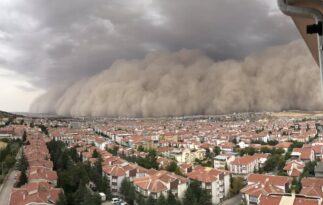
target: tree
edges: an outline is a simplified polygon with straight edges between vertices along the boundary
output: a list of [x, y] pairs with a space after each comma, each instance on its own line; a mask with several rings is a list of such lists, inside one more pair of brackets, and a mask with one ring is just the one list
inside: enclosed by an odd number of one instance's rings
[[89, 192], [87, 192], [84, 198], [84, 202], [83, 202], [79, 205], [101, 205], [101, 198], [99, 194], [92, 194]]
[[80, 183], [78, 187], [78, 188], [74, 194], [73, 198], [74, 198], [73, 204], [80, 204], [84, 202], [85, 200], [85, 196], [89, 196], [89, 191], [87, 187], [86, 187], [84, 183]]
[[209, 149], [207, 148], [203, 150], [205, 150], [205, 156], [207, 159], [212, 158], [212, 155]]
[[137, 160], [137, 163], [141, 166], [142, 166], [147, 169], [152, 169], [150, 168], [157, 169], [158, 169], [157, 156], [156, 150], [152, 149], [151, 150], [150, 149], [146, 158], [139, 157]]
[[114, 146], [113, 149], [109, 148], [106, 150], [114, 156], [117, 156], [118, 154], [118, 149], [120, 149], [116, 146]]
[[167, 204], [172, 205], [180, 205], [180, 202], [177, 200], [171, 190], [170, 192], [169, 190], [167, 200]]
[[140, 144], [137, 150], [140, 152], [144, 152], [145, 150], [143, 146], [141, 145]]
[[19, 180], [17, 184], [17, 187], [20, 187], [28, 182], [28, 178], [25, 171], [22, 171], [20, 175]]
[[249, 155], [254, 155], [256, 152], [255, 148], [251, 147], [247, 147], [245, 148], [240, 150], [239, 152], [240, 156]]
[[23, 132], [22, 141], [25, 142], [26, 141], [27, 137], [26, 131]]
[[186, 191], [184, 196], [183, 203], [183, 204], [198, 205], [206, 205], [211, 203], [211, 198], [212, 198], [211, 194], [207, 191], [201, 188], [201, 183], [196, 181], [192, 181]]
[[5, 159], [5, 163], [6, 167], [11, 168], [16, 162], [16, 161], [15, 157], [11, 155], [7, 155]]
[[204, 189], [201, 193], [199, 201], [199, 205], [207, 205], [212, 204], [212, 195], [210, 194], [211, 193], [205, 190]]
[[136, 198], [136, 204], [139, 205], [146, 205], [145, 200], [141, 194], [138, 194]]
[[232, 177], [231, 180], [230, 191], [230, 195], [233, 196], [239, 193], [239, 192], [244, 185], [244, 179], [241, 177]]
[[292, 185], [292, 189], [296, 192], [294, 193], [298, 194], [302, 188], [301, 182], [299, 181], [295, 178], [293, 178]]
[[23, 151], [22, 150], [22, 154], [20, 160], [19, 158], [18, 166], [18, 170], [22, 172], [27, 170], [29, 165], [28, 164], [27, 158], [26, 157]]
[[276, 157], [271, 157], [267, 159], [264, 165], [263, 169], [265, 172], [269, 172], [274, 170], [275, 169], [277, 164]]
[[315, 161], [313, 162], [308, 162], [306, 163], [302, 174], [301, 177], [314, 177], [315, 175], [315, 171], [314, 173], [315, 167], [317, 164], [317, 162]]
[[167, 171], [171, 172], [175, 172], [178, 167], [176, 162], [172, 161], [166, 168]]
[[110, 187], [109, 179], [104, 175], [102, 181], [102, 190], [99, 190], [106, 194], [106, 196], [107, 200], [111, 200], [112, 199], [112, 195]]
[[198, 205], [198, 201], [195, 194], [191, 188], [189, 187], [186, 191], [184, 196], [183, 203], [183, 204], [187, 205], [185, 204], [192, 205]]
[[168, 203], [167, 203], [166, 199], [163, 194], [161, 194], [157, 201], [157, 205], [168, 205]]
[[128, 193], [130, 188], [130, 184], [128, 180], [125, 178], [124, 178], [121, 183], [120, 190], [120, 194], [125, 197], [126, 197], [126, 196]]
[[100, 154], [98, 153], [96, 149], [95, 149], [92, 154], [92, 158], [96, 158], [99, 157]]
[[121, 194], [128, 203], [132, 205], [132, 203], [133, 205], [136, 198], [135, 187], [133, 185], [128, 179], [124, 178], [121, 184], [120, 191]]
[[147, 200], [146, 203], [146, 205], [156, 205], [156, 200], [150, 195]]
[[216, 145], [213, 149], [213, 151], [215, 155], [216, 156], [220, 154], [221, 152], [221, 148], [217, 146]]

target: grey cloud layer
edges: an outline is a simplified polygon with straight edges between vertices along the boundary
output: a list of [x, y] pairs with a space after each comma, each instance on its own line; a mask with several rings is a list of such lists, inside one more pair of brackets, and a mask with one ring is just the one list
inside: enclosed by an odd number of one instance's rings
[[243, 58], [251, 52], [259, 51], [266, 47], [289, 42], [299, 36], [289, 19], [282, 15], [270, 14], [269, 7], [264, 4], [262, 0], [239, 1], [235, 0], [138, 0], [59, 0], [52, 1], [36, 0], [6, 0], [10, 3], [0, 3], [0, 63], [9, 68], [27, 76], [35, 85], [47, 88], [62, 82], [68, 83], [84, 77], [96, 74], [108, 67], [117, 59], [125, 59], [142, 58], [151, 51], [161, 50], [174, 52], [184, 48], [201, 50], [214, 59]]
[[323, 108], [323, 101], [318, 69], [303, 42], [299, 41], [283, 46], [274, 47], [260, 53], [249, 56], [241, 61], [229, 60], [217, 62], [195, 50], [183, 50], [173, 53], [168, 52], [149, 54], [142, 60], [118, 60], [109, 68], [94, 76], [77, 82], [67, 87], [54, 88], [36, 100], [32, 107], [32, 112], [50, 112], [65, 115], [86, 116], [174, 116], [200, 114], [214, 114], [247, 111], [276, 111], [290, 109], [306, 109], [310, 110]]

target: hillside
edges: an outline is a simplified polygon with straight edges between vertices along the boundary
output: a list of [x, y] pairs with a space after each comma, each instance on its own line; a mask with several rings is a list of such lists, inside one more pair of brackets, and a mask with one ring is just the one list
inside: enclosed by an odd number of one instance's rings
[[11, 113], [3, 111], [0, 110], [0, 118], [9, 118], [16, 117], [20, 117], [20, 115], [18, 115]]

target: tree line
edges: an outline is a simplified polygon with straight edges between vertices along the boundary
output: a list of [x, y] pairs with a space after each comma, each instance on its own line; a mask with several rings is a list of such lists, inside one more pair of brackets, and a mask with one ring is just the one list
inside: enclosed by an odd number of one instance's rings
[[99, 192], [106, 193], [107, 199], [111, 199], [111, 192], [108, 178], [102, 175], [102, 161], [101, 156], [98, 155], [97, 159], [94, 165], [92, 167], [89, 162], [82, 162], [81, 158], [77, 153], [76, 148], [72, 148], [68, 149], [64, 143], [60, 141], [56, 141], [52, 140], [47, 145], [54, 165], [54, 169], [56, 170], [58, 175], [58, 179], [57, 186], [64, 190], [64, 194], [65, 195], [61, 194], [57, 203], [57, 205], [97, 205], [101, 204], [101, 200]]

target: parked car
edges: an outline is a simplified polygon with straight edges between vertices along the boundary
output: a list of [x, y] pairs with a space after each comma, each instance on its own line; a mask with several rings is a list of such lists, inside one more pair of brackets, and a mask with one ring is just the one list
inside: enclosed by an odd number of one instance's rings
[[121, 204], [122, 200], [118, 198], [112, 198], [112, 202], [111, 200], [112, 204], [118, 205]]

